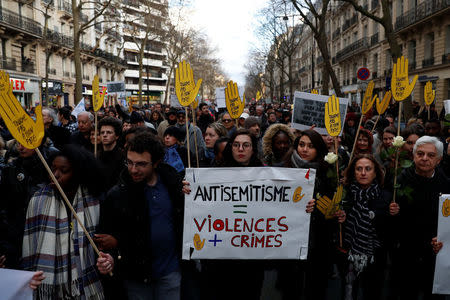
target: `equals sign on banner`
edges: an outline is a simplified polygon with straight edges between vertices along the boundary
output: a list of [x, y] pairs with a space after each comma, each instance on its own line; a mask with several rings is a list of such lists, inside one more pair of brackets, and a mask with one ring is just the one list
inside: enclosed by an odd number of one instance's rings
[[247, 205], [233, 205], [234, 211], [233, 209], [233, 213], [238, 214], [247, 214], [247, 212], [241, 209], [247, 208]]

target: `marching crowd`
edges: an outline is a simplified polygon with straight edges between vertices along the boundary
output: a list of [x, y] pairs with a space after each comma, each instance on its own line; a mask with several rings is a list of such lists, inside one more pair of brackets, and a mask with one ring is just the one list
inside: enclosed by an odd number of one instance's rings
[[[444, 299], [443, 295], [432, 295], [435, 258], [443, 245], [436, 237], [440, 194], [450, 193], [449, 168], [450, 126], [441, 127], [445, 122], [433, 108], [430, 112], [414, 107], [414, 117], [403, 124], [401, 132], [404, 143], [397, 136], [395, 104], [382, 117], [360, 114], [358, 106], [350, 106], [345, 117], [343, 134], [336, 142], [332, 137], [320, 134], [313, 128], [302, 131], [291, 128], [292, 110], [290, 105], [251, 102], [236, 121], [228, 113], [204, 102], [194, 111], [156, 104], [142, 108], [133, 107], [131, 112], [118, 105], [97, 111], [98, 123], [96, 132], [94, 112], [84, 111], [73, 117], [71, 107], [44, 108], [42, 112], [46, 135], [39, 149], [76, 212], [77, 219], [63, 200], [35, 151], [27, 149], [13, 139], [4, 122], [0, 119], [0, 267], [33, 271], [34, 275], [30, 284], [37, 299], [260, 299], [265, 271], [276, 270], [276, 287], [283, 299], [326, 299], [328, 282], [339, 277], [340, 287], [334, 291], [334, 299]], [[227, 260], [181, 261], [184, 206], [184, 194], [190, 193], [189, 182], [183, 181], [187, 167], [213, 168], [257, 167], [315, 168], [317, 173], [313, 198], [307, 203], [306, 212], [311, 213], [310, 236], [307, 261]], [[325, 217], [316, 205], [322, 197], [332, 198], [338, 187], [338, 182], [344, 185], [342, 205], [331, 217]], [[98, 257], [81, 228], [80, 220], [101, 252]], [[394, 172], [398, 155], [398, 177]], [[358, 132], [358, 123], [362, 116], [362, 127]]]

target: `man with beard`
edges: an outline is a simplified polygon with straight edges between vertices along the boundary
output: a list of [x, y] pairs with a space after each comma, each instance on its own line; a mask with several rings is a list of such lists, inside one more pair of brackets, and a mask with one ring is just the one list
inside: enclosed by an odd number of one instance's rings
[[167, 128], [176, 124], [177, 122], [177, 111], [175, 108], [171, 108], [167, 114], [166, 115], [166, 120], [162, 121], [159, 125], [157, 129], [158, 135], [159, 137], [164, 138], [164, 133]]
[[214, 120], [213, 116], [212, 116], [207, 104], [206, 103], [202, 103], [198, 106], [201, 112], [200, 118], [199, 116], [197, 124], [200, 129], [202, 132], [202, 134], [204, 134], [209, 124], [213, 123], [215, 121]]

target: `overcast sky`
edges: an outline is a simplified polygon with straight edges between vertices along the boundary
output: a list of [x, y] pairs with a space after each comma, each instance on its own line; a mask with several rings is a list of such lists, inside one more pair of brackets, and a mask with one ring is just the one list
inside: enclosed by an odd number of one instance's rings
[[192, 0], [193, 8], [194, 12], [191, 21], [198, 29], [200, 29], [208, 35], [213, 46], [217, 46], [218, 52], [217, 57], [222, 60], [222, 65], [227, 75], [234, 81], [239, 83], [239, 85], [244, 85], [245, 77], [245, 70], [244, 66], [247, 60], [247, 56], [252, 44], [256, 43], [255, 30], [257, 23], [255, 16], [258, 11], [264, 6], [266, 0]]

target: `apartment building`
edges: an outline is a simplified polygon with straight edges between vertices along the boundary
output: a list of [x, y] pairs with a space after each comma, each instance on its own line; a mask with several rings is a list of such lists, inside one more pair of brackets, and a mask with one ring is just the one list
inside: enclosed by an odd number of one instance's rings
[[[74, 53], [72, 2], [68, 0], [37, 0], [31, 1], [1, 0], [0, 15], [1, 60], [0, 67], [10, 74], [14, 93], [24, 106], [31, 107], [39, 104], [41, 100], [44, 105], [74, 105], [75, 70], [73, 57]], [[104, 22], [109, 13], [114, 13], [114, 7], [110, 7], [101, 18], [83, 32], [81, 39], [81, 51], [83, 96], [89, 99], [92, 94], [92, 81], [95, 74], [100, 76], [100, 84], [105, 86], [108, 81], [123, 80], [123, 72], [125, 68], [125, 61], [120, 58], [122, 41], [117, 25], [110, 22]], [[92, 2], [82, 9], [80, 16], [80, 23], [86, 23], [98, 10], [101, 4]], [[48, 74], [48, 99], [43, 99], [45, 94], [46, 59], [49, 55], [47, 68]]]
[[[375, 83], [375, 90], [381, 98], [387, 89], [390, 81], [393, 64], [383, 27], [379, 24], [355, 11], [350, 4], [339, 1], [331, 1], [329, 19], [326, 23], [326, 30], [328, 38], [328, 45], [333, 67], [335, 71], [343, 92], [353, 101], [360, 102], [368, 81], [373, 79]], [[430, 80], [436, 89], [436, 104], [439, 110], [442, 106], [442, 101], [450, 98], [450, 0], [394, 0], [390, 3], [394, 28], [404, 56], [409, 59], [409, 72], [411, 76], [418, 75], [418, 81], [411, 96], [413, 100], [423, 104], [423, 94], [425, 83]], [[299, 83], [295, 90], [309, 91], [313, 88], [320, 89], [322, 84], [322, 69], [323, 59], [308, 28], [303, 31], [296, 61], [297, 60]], [[377, 16], [381, 16], [381, 0], [360, 0], [361, 5]], [[367, 81], [357, 79], [357, 70], [362, 67], [368, 68], [371, 74]]]
[[[126, 90], [129, 97], [133, 102], [137, 102], [139, 98], [139, 77], [142, 77], [142, 97], [145, 103], [154, 103], [164, 101], [166, 85], [168, 78], [166, 74], [168, 67], [166, 64], [167, 56], [163, 39], [160, 33], [164, 28], [164, 24], [168, 16], [168, 4], [167, 0], [150, 0], [145, 2], [137, 0], [123, 0], [124, 24], [123, 33], [124, 43], [124, 57], [128, 66], [124, 73]], [[141, 75], [139, 73], [139, 67], [140, 51], [142, 46], [144, 47], [143, 67]], [[142, 41], [148, 33], [148, 39], [144, 46]]]

